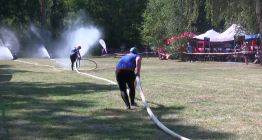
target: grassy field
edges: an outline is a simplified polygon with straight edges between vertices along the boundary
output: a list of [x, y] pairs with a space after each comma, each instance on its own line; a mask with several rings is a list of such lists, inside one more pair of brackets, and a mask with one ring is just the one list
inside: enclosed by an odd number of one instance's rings
[[[0, 118], [0, 140], [49, 140], [66, 139], [70, 140], [93, 139], [141, 139], [145, 140], [154, 139], [175, 139], [164, 132], [151, 120], [144, 107], [138, 92], [136, 94], [136, 100], [139, 106], [127, 111], [121, 97], [118, 87], [105, 81], [79, 74], [68, 69], [64, 69], [57, 62], [46, 59], [19, 59], [29, 62], [35, 62], [39, 64], [55, 66], [57, 70], [51, 68], [38, 65], [31, 65], [9, 60], [0, 60], [0, 93], [1, 97], [0, 104], [1, 113]], [[155, 115], [166, 127], [179, 134], [190, 139], [262, 139], [262, 69], [261, 65], [238, 63], [200, 62], [180, 62], [176, 60], [172, 60], [162, 61], [157, 58], [143, 58], [141, 74], [140, 80], [146, 100]], [[80, 71], [111, 80], [115, 82], [115, 66], [120, 58], [92, 58], [98, 65], [97, 70], [87, 70], [95, 66], [87, 60], [82, 60]]]

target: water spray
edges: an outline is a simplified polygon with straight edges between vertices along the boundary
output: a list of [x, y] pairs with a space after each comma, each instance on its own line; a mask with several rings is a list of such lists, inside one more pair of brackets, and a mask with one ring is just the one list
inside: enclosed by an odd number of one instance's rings
[[13, 59], [13, 56], [9, 48], [9, 45], [6, 45], [4, 40], [0, 35], [0, 42], [1, 40], [0, 49], [0, 59]]
[[4, 47], [0, 46], [0, 59], [8, 59], [13, 60], [14, 59], [12, 54], [10, 50], [6, 47]]
[[50, 60], [50, 56], [48, 52], [44, 46], [42, 44], [39, 49], [38, 47], [37, 55], [38, 57], [43, 58], [49, 58]]
[[18, 52], [20, 47], [18, 39], [16, 37], [13, 32], [5, 28], [0, 28], [0, 47], [6, 47], [10, 50], [8, 51], [14, 52]]

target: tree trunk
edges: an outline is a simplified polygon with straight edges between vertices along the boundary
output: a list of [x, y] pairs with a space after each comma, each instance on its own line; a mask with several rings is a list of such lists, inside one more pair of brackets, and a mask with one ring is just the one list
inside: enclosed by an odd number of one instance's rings
[[46, 19], [45, 14], [45, 0], [42, 0], [42, 19], [41, 26], [44, 27], [45, 27], [45, 17]]
[[[259, 52], [260, 57], [261, 55], [262, 45], [262, 28], [261, 13], [261, 1], [259, 0], [253, 0], [255, 1], [256, 9], [257, 20], [258, 20], [260, 32], [260, 39]], [[262, 66], [262, 59], [261, 61], [262, 58], [262, 57], [261, 57], [260, 58], [260, 63]]]

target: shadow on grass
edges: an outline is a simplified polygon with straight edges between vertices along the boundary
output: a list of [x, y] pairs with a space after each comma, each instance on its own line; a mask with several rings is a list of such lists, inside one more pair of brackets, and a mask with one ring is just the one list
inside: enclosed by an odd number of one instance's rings
[[[170, 124], [174, 124], [174, 122], [182, 122], [187, 120], [177, 119], [172, 119], [172, 117], [164, 118], [163, 119], [164, 114], [166, 116], [168, 116], [168, 114], [178, 114], [184, 110], [186, 108], [183, 106], [176, 106], [166, 107], [161, 104], [149, 101], [147, 101], [147, 103], [156, 105], [159, 107], [150, 107], [150, 108], [159, 121], [168, 128], [174, 132], [185, 137], [192, 139], [225, 139], [234, 137], [235, 135], [231, 133], [217, 132], [213, 132], [204, 128], [199, 127], [195, 126], [190, 126], [176, 125], [172, 125]], [[137, 100], [141, 100], [142, 103], [142, 100], [137, 98], [135, 99]], [[157, 127], [157, 126], [158, 125], [154, 126]]]
[[[76, 100], [70, 96], [87, 95], [91, 95], [100, 92], [104, 92], [112, 90], [119, 92], [116, 86], [101, 85], [90, 83], [76, 83], [56, 84], [17, 82], [16, 83], [8, 82], [13, 73], [19, 72], [21, 73], [27, 71], [18, 71], [6, 70], [1, 72], [0, 79], [8, 75], [3, 81], [0, 86], [1, 92], [1, 96], [0, 105], [2, 113], [0, 117], [0, 139], [8, 140], [11, 139], [125, 139], [172, 139], [174, 138], [165, 133], [157, 127], [155, 123], [148, 117], [148, 115], [144, 109], [135, 108], [129, 111], [123, 109], [98, 107], [95, 105], [99, 100], [86, 99], [82, 100]], [[172, 113], [173, 114], [177, 114], [184, 110], [184, 106], [165, 107], [160, 104], [155, 108], [151, 108], [160, 121], [170, 129], [183, 136], [194, 139], [226, 139], [233, 136], [234, 134], [213, 132], [207, 131], [203, 128], [195, 126], [185, 126], [179, 125], [179, 122], [185, 121], [180, 119], [166, 119], [161, 116]], [[87, 110], [79, 113], [78, 109], [83, 110]]]
[[[165, 107], [161, 106], [159, 107], [155, 107], [151, 108], [151, 109], [157, 117], [161, 123], [162, 123], [168, 128], [176, 133], [181, 135], [190, 139], [228, 139], [226, 138], [232, 139], [235, 135], [231, 133], [219, 132], [213, 132], [204, 128], [196, 126], [188, 126], [180, 125], [179, 121], [180, 122], [186, 121], [188, 120], [178, 119], [172, 119], [172, 117], [168, 117], [168, 114], [178, 114], [183, 111], [185, 107], [179, 106], [178, 107], [174, 106], [170, 107]], [[177, 126], [173, 124], [177, 124], [173, 122], [178, 122]], [[165, 115], [166, 117], [164, 118], [163, 116]]]
[[18, 72], [23, 73], [21, 72], [25, 72], [27, 71], [22, 71], [12, 70], [8, 69], [12, 66], [8, 65], [0, 65], [0, 83], [3, 82], [9, 82], [12, 78], [12, 73], [17, 73]]

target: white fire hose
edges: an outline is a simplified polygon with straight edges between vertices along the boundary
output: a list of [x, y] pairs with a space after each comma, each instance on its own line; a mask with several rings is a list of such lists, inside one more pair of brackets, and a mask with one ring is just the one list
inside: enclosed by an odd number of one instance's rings
[[[172, 131], [163, 125], [156, 117], [151, 110], [146, 101], [144, 96], [140, 82], [140, 80], [139, 76], [136, 76], [137, 85], [138, 87], [141, 98], [148, 113], [151, 118], [158, 126], [160, 128], [167, 133], [176, 138], [182, 140], [189, 140], [189, 139], [182, 136]], [[76, 63], [74, 63], [74, 67], [77, 73], [85, 75], [102, 80], [103, 80], [118, 86], [118, 84], [117, 83], [107, 79], [99, 77], [92, 75], [86, 73], [80, 72], [76, 69]], [[50, 67], [56, 70], [57, 70], [54, 66], [44, 65], [43, 65], [36, 63], [32, 63], [24, 61], [18, 60], [14, 60], [14, 61], [30, 64], [34, 65]], [[60, 61], [55, 60], [58, 62]]]
[[[172, 131], [163, 125], [155, 116], [148, 105], [146, 101], [141, 87], [140, 80], [139, 76], [136, 76], [137, 85], [139, 90], [140, 95], [145, 107], [146, 107], [148, 113], [154, 122], [164, 131], [172, 136], [177, 138], [181, 140], [190, 140]], [[86, 75], [99, 79], [104, 80], [115, 85], [119, 85], [118, 84], [110, 80], [103, 78], [95, 76], [85, 73], [79, 72], [76, 68], [76, 63], [74, 63], [74, 67], [77, 73], [83, 74]]]
[[48, 65], [44, 65], [36, 63], [32, 63], [20, 60], [13, 60], [15, 61], [24, 63], [28, 64], [41, 66], [53, 68], [54, 70], [59, 71], [58, 69], [57, 69], [53, 66]]
[[177, 138], [181, 140], [189, 140], [189, 139], [182, 136], [172, 131], [163, 125], [155, 116], [149, 107], [146, 101], [141, 87], [140, 80], [139, 76], [136, 77], [137, 84], [139, 91], [140, 94], [145, 107], [146, 107], [146, 109], [148, 113], [154, 122], [164, 131], [172, 136]]

